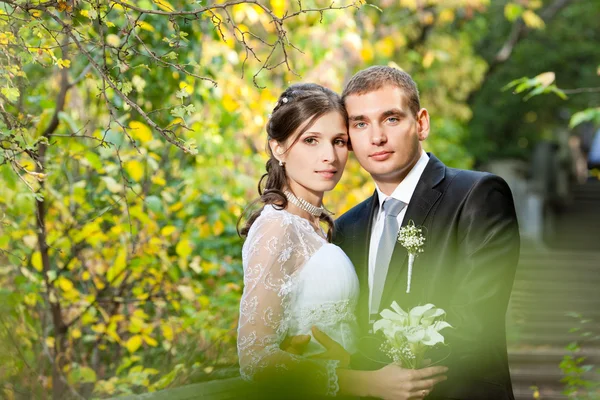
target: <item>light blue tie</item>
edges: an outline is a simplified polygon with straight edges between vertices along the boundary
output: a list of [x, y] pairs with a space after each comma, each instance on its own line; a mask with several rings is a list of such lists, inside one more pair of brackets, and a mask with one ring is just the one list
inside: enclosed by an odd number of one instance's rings
[[398, 214], [402, 211], [406, 204], [399, 200], [389, 197], [383, 202], [383, 210], [385, 214], [385, 218], [383, 230], [379, 243], [377, 252], [374, 272], [373, 277], [373, 286], [370, 310], [370, 316], [371, 324], [376, 319], [379, 312], [380, 304], [387, 274], [392, 255], [397, 239], [399, 227], [397, 219]]

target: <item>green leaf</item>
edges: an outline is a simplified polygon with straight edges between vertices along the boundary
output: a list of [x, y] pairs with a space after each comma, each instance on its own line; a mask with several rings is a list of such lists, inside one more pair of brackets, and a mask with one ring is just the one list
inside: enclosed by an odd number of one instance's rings
[[523, 8], [521, 5], [513, 3], [508, 3], [507, 5], [506, 3], [504, 10], [504, 14], [508, 21], [513, 22], [523, 14]]
[[584, 122], [593, 121], [600, 122], [600, 107], [596, 108], [591, 108], [575, 113], [571, 118], [569, 123], [569, 127], [572, 128]]
[[81, 367], [80, 370], [80, 382], [88, 383], [92, 383], [96, 381], [98, 379], [94, 370], [88, 367]]
[[19, 96], [19, 91], [17, 88], [7, 87], [1, 89], [1, 93], [11, 102], [15, 102], [18, 100]]
[[162, 212], [162, 203], [161, 199], [156, 196], [152, 195], [147, 197], [146, 196], [145, 203], [151, 211], [157, 214], [163, 213]]

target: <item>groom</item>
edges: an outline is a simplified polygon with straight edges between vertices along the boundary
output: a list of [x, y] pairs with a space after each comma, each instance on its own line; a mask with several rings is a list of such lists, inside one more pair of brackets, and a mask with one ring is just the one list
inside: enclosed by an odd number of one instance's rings
[[[374, 66], [358, 72], [349, 82], [342, 95], [349, 117], [349, 134], [352, 148], [361, 166], [370, 174], [377, 187], [373, 195], [341, 216], [336, 222], [336, 240], [353, 262], [361, 284], [361, 289], [357, 313], [363, 336], [367, 335], [380, 311], [395, 301], [405, 310], [428, 302], [447, 311], [446, 319], [453, 327], [442, 331], [448, 346], [432, 356], [433, 361], [447, 357], [440, 363], [449, 367], [448, 380], [437, 385], [427, 398], [476, 400], [493, 399], [514, 399], [508, 367], [505, 331], [505, 316], [518, 260], [520, 242], [517, 221], [511, 192], [504, 180], [492, 174], [448, 168], [432, 154], [425, 153], [421, 145], [430, 133], [430, 119], [427, 110], [421, 107], [416, 85], [409, 75], [399, 70], [383, 66]], [[408, 294], [407, 251], [395, 241], [398, 229], [410, 222], [423, 227], [425, 245], [414, 263], [410, 290]], [[356, 369], [381, 368], [371, 360], [382, 357], [376, 351], [364, 348], [353, 362]]]

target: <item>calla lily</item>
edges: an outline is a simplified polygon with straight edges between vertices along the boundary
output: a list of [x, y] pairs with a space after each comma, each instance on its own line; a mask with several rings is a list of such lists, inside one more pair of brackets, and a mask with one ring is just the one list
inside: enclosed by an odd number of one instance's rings
[[411, 368], [416, 368], [419, 360], [423, 359], [425, 351], [430, 347], [444, 343], [444, 337], [438, 331], [452, 326], [448, 322], [437, 320], [446, 314], [444, 310], [436, 307], [432, 304], [418, 305], [406, 313], [396, 302], [392, 302], [391, 309], [384, 309], [380, 314], [382, 318], [374, 323], [373, 328], [374, 332], [382, 331], [387, 340], [388, 349], [391, 349], [390, 355], [396, 362]]

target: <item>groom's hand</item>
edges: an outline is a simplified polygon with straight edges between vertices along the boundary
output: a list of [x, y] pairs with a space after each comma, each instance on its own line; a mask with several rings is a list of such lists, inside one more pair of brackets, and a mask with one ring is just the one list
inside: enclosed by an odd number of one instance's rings
[[303, 355], [306, 348], [311, 339], [311, 335], [298, 335], [296, 336], [288, 336], [284, 339], [280, 345], [281, 349], [289, 353], [297, 355]]
[[315, 359], [320, 359], [337, 360], [340, 362], [338, 366], [340, 368], [348, 368], [350, 364], [351, 356], [349, 352], [344, 349], [345, 348], [313, 325], [312, 332], [314, 337], [319, 343], [325, 347], [326, 351], [309, 357]]

